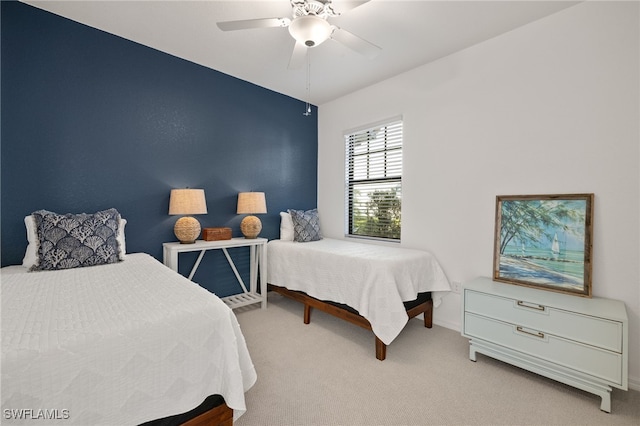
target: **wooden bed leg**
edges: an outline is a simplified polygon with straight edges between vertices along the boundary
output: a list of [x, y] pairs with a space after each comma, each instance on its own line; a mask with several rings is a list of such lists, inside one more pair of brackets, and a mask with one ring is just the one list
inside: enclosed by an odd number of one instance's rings
[[429, 299], [428, 303], [428, 307], [423, 316], [424, 316], [424, 326], [427, 328], [432, 328], [433, 312], [433, 301]]
[[376, 358], [381, 361], [385, 360], [386, 356], [386, 345], [376, 336], [375, 340], [376, 350]]
[[307, 304], [305, 304], [304, 307], [304, 324], [309, 324], [310, 322], [311, 309], [313, 308]]

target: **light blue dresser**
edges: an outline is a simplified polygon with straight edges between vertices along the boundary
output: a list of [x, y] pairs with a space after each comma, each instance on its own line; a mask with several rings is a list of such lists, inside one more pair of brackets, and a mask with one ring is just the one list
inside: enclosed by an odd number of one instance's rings
[[624, 302], [601, 298], [586, 298], [526, 287], [495, 282], [489, 278], [481, 277], [465, 284], [463, 290], [463, 304], [462, 335], [470, 339], [470, 360], [475, 361], [478, 352], [597, 395], [602, 398], [601, 410], [611, 412], [611, 387], [628, 390], [628, 320]]

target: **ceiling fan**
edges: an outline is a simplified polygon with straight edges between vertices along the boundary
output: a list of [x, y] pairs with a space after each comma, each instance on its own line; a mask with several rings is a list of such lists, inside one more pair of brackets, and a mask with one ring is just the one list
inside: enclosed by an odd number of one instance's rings
[[338, 2], [343, 12], [336, 12], [332, 0], [290, 0], [293, 11], [292, 17], [254, 19], [218, 22], [217, 26], [224, 31], [230, 31], [259, 28], [288, 27], [290, 35], [296, 40], [288, 67], [292, 69], [301, 67], [305, 60], [308, 49], [319, 45], [328, 39], [332, 39], [369, 58], [373, 58], [380, 52], [381, 48], [361, 38], [350, 32], [329, 23], [327, 19], [341, 15], [346, 10], [351, 10], [369, 1], [350, 1]]

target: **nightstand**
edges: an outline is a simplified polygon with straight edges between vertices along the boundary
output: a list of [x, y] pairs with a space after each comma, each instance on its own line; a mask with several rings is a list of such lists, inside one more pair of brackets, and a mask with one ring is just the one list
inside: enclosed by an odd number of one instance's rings
[[[259, 303], [263, 309], [267, 306], [266, 286], [267, 262], [267, 238], [246, 239], [242, 237], [226, 240], [210, 241], [198, 240], [192, 244], [182, 244], [178, 242], [163, 243], [163, 263], [177, 273], [179, 253], [190, 252], [200, 252], [198, 257], [188, 277], [191, 281], [195, 274], [206, 251], [211, 250], [222, 250], [237, 279], [243, 290], [243, 293], [221, 298], [229, 307], [234, 308]], [[244, 283], [227, 249], [237, 247], [248, 247], [250, 251], [250, 272], [249, 289]]]

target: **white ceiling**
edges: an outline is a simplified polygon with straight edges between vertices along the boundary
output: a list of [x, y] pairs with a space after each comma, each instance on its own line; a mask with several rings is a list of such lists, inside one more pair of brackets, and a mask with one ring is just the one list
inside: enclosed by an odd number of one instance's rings
[[[335, 18], [330, 18], [330, 22], [383, 48], [375, 59], [368, 59], [332, 40], [309, 50], [311, 83], [309, 97], [306, 88], [307, 66], [291, 71], [287, 66], [295, 42], [286, 28], [270, 28], [223, 32], [215, 24], [220, 21], [291, 16], [290, 0], [184, 1], [180, 0], [106, 1], [62, 1], [52, 0], [42, 1], [22, 0], [28, 4], [230, 75], [292, 97], [319, 105], [380, 81], [486, 40], [578, 3], [574, 1], [486, 1], [372, 0]], [[334, 0], [335, 9], [339, 11], [341, 0]]]

